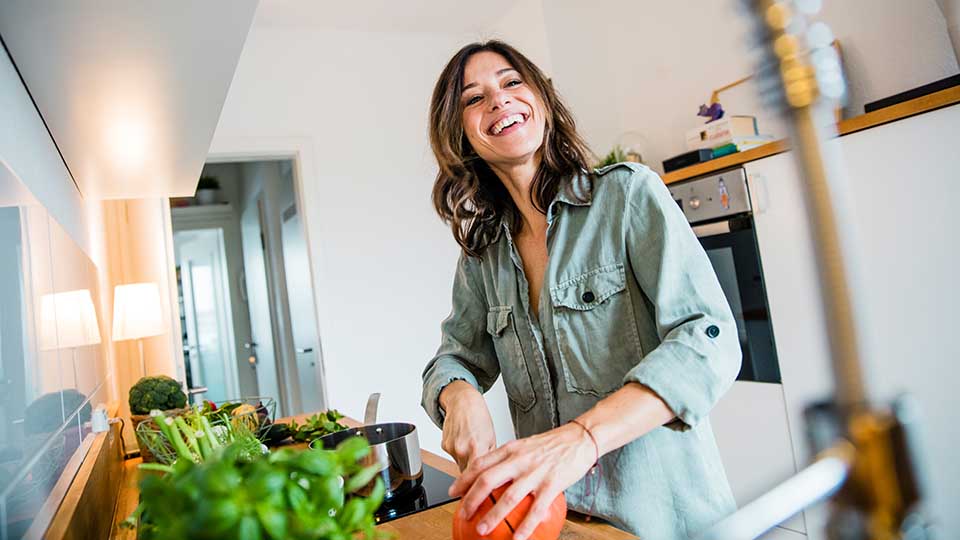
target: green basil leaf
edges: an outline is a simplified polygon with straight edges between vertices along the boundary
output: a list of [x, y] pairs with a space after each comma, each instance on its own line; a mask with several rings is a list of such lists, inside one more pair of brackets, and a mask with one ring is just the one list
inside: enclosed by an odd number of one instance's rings
[[256, 517], [248, 514], [241, 519], [238, 529], [238, 540], [262, 540], [263, 537], [260, 523]]
[[370, 448], [366, 439], [362, 437], [357, 436], [348, 438], [337, 446], [336, 451], [342, 463], [348, 466], [353, 464], [370, 453]]
[[319, 449], [303, 450], [297, 458], [295, 464], [296, 467], [308, 473], [321, 476], [332, 474], [337, 466], [336, 456], [331, 452]]
[[282, 470], [273, 469], [266, 467], [262, 467], [248, 483], [248, 488], [253, 499], [257, 500], [266, 498], [272, 494], [282, 491], [288, 476], [286, 472]]
[[362, 469], [349, 478], [345, 483], [344, 490], [348, 493], [352, 493], [365, 486], [380, 472], [381, 466], [378, 462]]
[[241, 516], [241, 508], [237, 502], [228, 498], [215, 498], [209, 501], [201, 502], [196, 508], [190, 525], [193, 532], [203, 536], [220, 536], [232, 529], [237, 523]]
[[313, 513], [314, 509], [305, 490], [295, 483], [287, 485], [287, 496], [290, 507], [299, 519], [305, 519]]
[[342, 512], [339, 513], [337, 520], [343, 530], [349, 533], [355, 531], [361, 523], [365, 514], [365, 504], [363, 500], [359, 498], [354, 498], [347, 502]]
[[381, 505], [385, 496], [385, 485], [382, 477], [378, 477], [370, 494], [367, 498], [367, 508], [369, 513], [375, 513]]
[[272, 505], [265, 503], [260, 503], [256, 508], [260, 523], [272, 539], [277, 540], [287, 540], [287, 531], [288, 519], [285, 512]]
[[328, 509], [332, 509], [338, 511], [343, 507], [344, 501], [344, 491], [342, 487], [341, 481], [338, 476], [328, 476], [319, 478], [314, 484], [312, 494], [315, 498], [316, 504], [319, 510], [323, 511]]

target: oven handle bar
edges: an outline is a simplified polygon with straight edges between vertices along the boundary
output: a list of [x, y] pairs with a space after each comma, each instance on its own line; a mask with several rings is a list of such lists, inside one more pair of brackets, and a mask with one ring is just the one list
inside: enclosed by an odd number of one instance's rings
[[696, 236], [700, 238], [730, 233], [731, 230], [729, 221], [723, 221], [693, 226], [692, 228]]

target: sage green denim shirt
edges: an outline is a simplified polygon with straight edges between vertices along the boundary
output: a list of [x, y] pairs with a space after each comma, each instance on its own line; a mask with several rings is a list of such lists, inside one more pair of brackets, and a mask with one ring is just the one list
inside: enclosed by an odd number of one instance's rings
[[599, 400], [630, 382], [641, 383], [656, 392], [676, 414], [677, 419], [600, 458], [600, 488], [589, 498], [585, 479], [565, 490], [569, 508], [596, 515], [646, 540], [669, 540], [692, 537], [736, 509], [708, 419], [711, 408], [732, 384], [740, 368], [741, 354], [734, 318], [706, 254], [661, 179], [647, 167], [631, 163], [611, 166], [570, 180], [547, 209], [548, 259], [538, 317], [530, 308], [527, 282], [506, 221], [498, 239], [486, 249], [481, 259], [461, 255], [454, 277], [452, 314], [442, 323], [442, 345], [423, 373], [423, 407], [439, 427], [445, 418], [437, 400], [442, 389], [453, 380], [463, 380], [485, 393], [502, 373], [517, 437], [526, 437], [558, 427], [593, 407]]

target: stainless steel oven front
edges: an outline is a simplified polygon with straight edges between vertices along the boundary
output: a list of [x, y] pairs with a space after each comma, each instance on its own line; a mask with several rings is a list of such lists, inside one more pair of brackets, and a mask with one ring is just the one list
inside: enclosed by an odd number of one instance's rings
[[745, 174], [741, 167], [709, 176], [669, 185], [669, 191], [684, 213], [701, 243], [711, 262], [736, 320], [744, 360], [737, 380], [780, 383], [781, 379], [754, 226], [751, 201]]

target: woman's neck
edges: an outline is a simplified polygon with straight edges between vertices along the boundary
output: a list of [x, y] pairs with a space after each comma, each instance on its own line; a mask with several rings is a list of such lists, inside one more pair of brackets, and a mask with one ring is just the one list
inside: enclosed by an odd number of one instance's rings
[[524, 224], [524, 232], [537, 234], [538, 231], [546, 232], [546, 216], [536, 208], [531, 198], [530, 189], [540, 165], [540, 153], [521, 163], [511, 164], [490, 164], [491, 168], [506, 188], [522, 216]]

